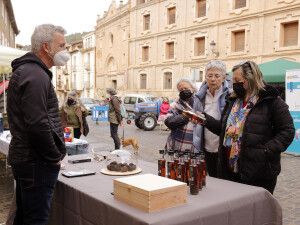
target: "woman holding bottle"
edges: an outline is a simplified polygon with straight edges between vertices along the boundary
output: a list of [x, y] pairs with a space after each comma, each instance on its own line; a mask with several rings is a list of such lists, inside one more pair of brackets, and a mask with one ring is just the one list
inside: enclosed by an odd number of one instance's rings
[[294, 138], [295, 131], [293, 121], [288, 109], [287, 104], [280, 98], [276, 89], [266, 84], [263, 80], [263, 76], [259, 68], [255, 62], [251, 61], [246, 61], [233, 67], [233, 92], [228, 99], [220, 120], [216, 120], [211, 116], [204, 112], [206, 120], [202, 122], [205, 127], [214, 133], [220, 136], [219, 148], [218, 153], [219, 157], [218, 170], [218, 177], [225, 179], [256, 186], [262, 187], [273, 193], [281, 168], [280, 163], [280, 154], [285, 151]]

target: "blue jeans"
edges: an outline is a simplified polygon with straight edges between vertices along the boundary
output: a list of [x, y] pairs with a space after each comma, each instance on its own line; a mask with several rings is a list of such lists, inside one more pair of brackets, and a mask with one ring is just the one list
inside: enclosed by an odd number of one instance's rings
[[45, 163], [39, 163], [28, 163], [16, 164], [12, 165], [13, 174], [16, 181], [16, 199], [17, 209], [16, 216], [14, 220], [14, 225], [46, 225], [48, 221], [52, 198], [60, 167], [59, 165], [52, 165]]

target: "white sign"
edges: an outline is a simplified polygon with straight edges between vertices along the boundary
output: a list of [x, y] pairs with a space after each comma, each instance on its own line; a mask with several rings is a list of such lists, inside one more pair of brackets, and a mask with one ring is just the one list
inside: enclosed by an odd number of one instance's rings
[[286, 102], [289, 106], [289, 110], [292, 111], [300, 111], [300, 70], [290, 70], [286, 72]]

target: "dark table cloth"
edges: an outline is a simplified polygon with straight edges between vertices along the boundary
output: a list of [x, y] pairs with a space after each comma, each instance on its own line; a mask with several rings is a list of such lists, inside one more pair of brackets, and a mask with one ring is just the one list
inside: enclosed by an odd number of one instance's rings
[[[51, 225], [148, 225], [258, 225], [282, 225], [282, 211], [280, 206], [276, 200], [269, 192], [262, 188], [250, 186], [218, 179], [207, 177], [207, 186], [198, 195], [194, 196], [188, 194], [187, 204], [153, 213], [148, 213], [132, 207], [120, 201], [114, 199], [112, 194], [113, 190], [113, 179], [118, 177], [104, 175], [99, 172], [106, 164], [93, 161], [89, 163], [84, 163], [72, 165], [67, 163], [67, 159], [74, 157], [69, 155], [64, 161], [67, 170], [74, 170], [87, 169], [97, 171], [96, 175], [83, 177], [71, 178], [63, 177], [60, 173], [53, 201], [50, 222]], [[145, 173], [157, 174], [157, 164], [146, 162], [140, 160], [139, 165]]]

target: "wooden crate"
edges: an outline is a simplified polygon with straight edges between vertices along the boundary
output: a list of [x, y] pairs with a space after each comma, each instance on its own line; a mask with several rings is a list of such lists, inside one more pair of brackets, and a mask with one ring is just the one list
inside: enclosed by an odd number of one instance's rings
[[151, 212], [158, 211], [163, 209], [172, 207], [186, 203], [187, 199], [187, 187], [186, 183], [181, 182], [177, 181], [151, 174], [143, 174], [134, 176], [119, 178], [114, 180], [114, 197], [119, 200], [124, 202], [134, 207], [138, 208], [147, 212]]

